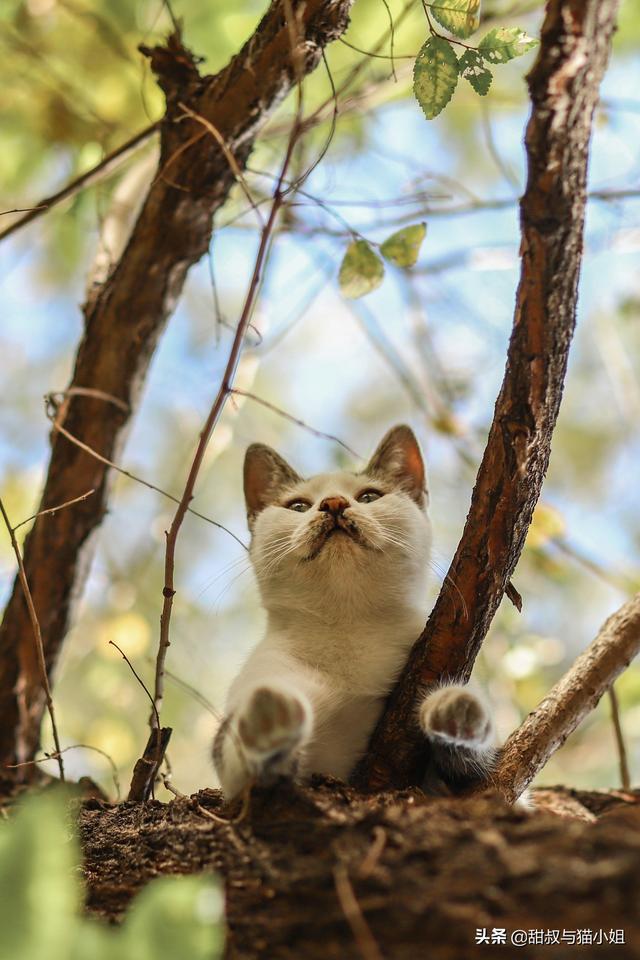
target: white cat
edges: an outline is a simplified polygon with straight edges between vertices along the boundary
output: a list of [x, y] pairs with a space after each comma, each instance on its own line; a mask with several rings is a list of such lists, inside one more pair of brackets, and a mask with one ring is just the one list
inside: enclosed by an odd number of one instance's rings
[[[249, 783], [264, 781], [280, 773], [303, 776], [318, 772], [346, 780], [364, 751], [387, 696], [425, 624], [431, 539], [425, 471], [418, 443], [409, 427], [397, 426], [386, 435], [362, 473], [332, 472], [303, 480], [273, 449], [256, 443], [247, 449], [244, 467], [244, 487], [251, 538], [250, 555], [267, 615], [267, 632], [233, 682], [228, 697], [226, 715], [214, 742], [214, 760], [225, 796], [232, 799]], [[440, 791], [461, 788], [490, 768], [495, 754], [493, 725], [483, 700], [465, 687], [450, 684], [430, 693], [416, 709], [416, 719], [432, 745], [428, 788]]]

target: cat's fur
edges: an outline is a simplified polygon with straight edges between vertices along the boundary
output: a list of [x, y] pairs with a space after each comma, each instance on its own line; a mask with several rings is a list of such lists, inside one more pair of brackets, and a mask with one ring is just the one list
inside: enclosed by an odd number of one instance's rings
[[[214, 741], [214, 760], [223, 790], [230, 799], [248, 784], [282, 773], [306, 775], [316, 772], [347, 779], [364, 750], [386, 698], [426, 620], [431, 537], [424, 465], [417, 441], [409, 428], [401, 425], [388, 432], [362, 473], [334, 472], [303, 479], [272, 449], [254, 443], [245, 457], [244, 484], [251, 538], [250, 554], [267, 617], [266, 633], [230, 687], [225, 718]], [[441, 792], [462, 789], [490, 768], [495, 753], [493, 726], [483, 699], [465, 687], [450, 684], [432, 692], [417, 706], [416, 719], [432, 745], [427, 787]], [[302, 513], [298, 502], [308, 504]]]

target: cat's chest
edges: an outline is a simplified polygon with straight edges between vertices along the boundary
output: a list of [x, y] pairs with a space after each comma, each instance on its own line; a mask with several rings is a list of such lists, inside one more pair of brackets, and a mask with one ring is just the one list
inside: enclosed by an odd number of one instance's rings
[[309, 629], [289, 634], [284, 640], [288, 652], [302, 663], [323, 673], [335, 688], [343, 688], [354, 694], [378, 697], [386, 695], [405, 662], [411, 645], [418, 635], [420, 629], [413, 624], [380, 625], [370, 624], [364, 627], [338, 628], [317, 630]]

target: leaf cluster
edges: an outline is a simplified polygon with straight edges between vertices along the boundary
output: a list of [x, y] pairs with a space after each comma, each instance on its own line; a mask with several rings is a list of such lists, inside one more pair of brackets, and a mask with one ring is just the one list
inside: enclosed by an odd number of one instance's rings
[[[468, 81], [477, 94], [483, 96], [488, 93], [493, 77], [490, 67], [505, 63], [524, 54], [538, 43], [519, 27], [496, 27], [485, 34], [476, 47], [460, 42], [471, 36], [479, 28], [480, 0], [444, 0], [440, 3], [425, 4], [425, 11], [429, 10], [435, 20], [457, 39], [450, 39], [435, 32], [428, 14], [431, 35], [422, 46], [416, 58], [413, 75], [414, 94], [426, 117], [433, 120], [450, 101], [460, 77]], [[458, 58], [453, 44], [463, 45], [463, 52]]]

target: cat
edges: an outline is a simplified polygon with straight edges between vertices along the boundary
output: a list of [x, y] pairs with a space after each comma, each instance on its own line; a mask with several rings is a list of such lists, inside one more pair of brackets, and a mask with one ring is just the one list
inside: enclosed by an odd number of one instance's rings
[[[236, 798], [249, 784], [268, 781], [281, 774], [305, 777], [315, 772], [346, 780], [366, 748], [385, 701], [427, 619], [427, 587], [432, 540], [425, 469], [418, 443], [410, 427], [398, 425], [387, 433], [362, 472], [337, 471], [303, 479], [273, 449], [258, 443], [247, 448], [244, 465], [244, 489], [251, 539], [250, 556], [267, 616], [266, 632], [230, 687], [225, 716], [214, 741], [213, 760], [226, 798]], [[460, 792], [490, 772], [496, 756], [494, 724], [483, 697], [466, 686], [450, 683], [428, 693], [416, 708], [416, 720], [430, 744], [426, 790], [435, 793]]]

